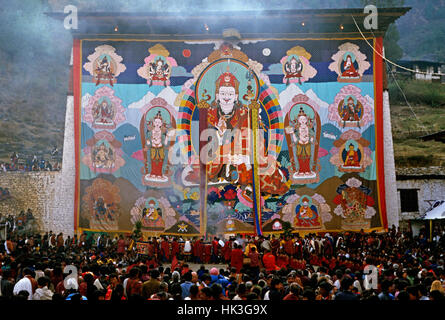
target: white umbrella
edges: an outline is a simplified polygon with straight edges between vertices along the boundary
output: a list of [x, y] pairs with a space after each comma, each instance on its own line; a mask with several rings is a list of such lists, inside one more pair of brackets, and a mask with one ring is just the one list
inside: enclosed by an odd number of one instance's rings
[[423, 218], [424, 220], [428, 220], [445, 219], [445, 201], [443, 200], [439, 201], [436, 201], [427, 212], [426, 212], [424, 217]]

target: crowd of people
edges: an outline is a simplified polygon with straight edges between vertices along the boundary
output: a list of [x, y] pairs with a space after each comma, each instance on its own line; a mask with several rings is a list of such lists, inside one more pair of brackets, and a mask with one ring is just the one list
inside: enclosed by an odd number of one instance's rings
[[109, 300], [113, 301], [132, 300], [373, 300], [444, 300], [445, 273], [444, 264], [445, 230], [437, 229], [431, 240], [423, 231], [417, 236], [393, 228], [385, 233], [348, 232], [335, 234], [308, 234], [304, 236], [297, 234], [259, 236], [238, 236], [225, 239], [215, 237], [207, 242], [200, 238], [167, 237], [137, 238], [133, 235], [122, 235], [113, 237], [107, 234], [84, 233], [72, 237], [50, 232], [43, 235], [9, 235], [0, 250], [1, 274], [0, 299], [27, 300]]
[[21, 210], [19, 214], [15, 215], [12, 214], [4, 215], [0, 212], [0, 226], [3, 230], [4, 227], [7, 234], [15, 234], [17, 235], [25, 233], [31, 233], [35, 232], [38, 228], [36, 220], [32, 211], [29, 207], [27, 211]]
[[15, 152], [10, 156], [10, 162], [0, 162], [0, 173], [4, 172], [15, 171], [23, 172], [36, 171], [59, 171], [61, 168], [61, 160], [59, 157], [59, 150], [55, 147], [51, 152], [50, 160], [45, 159], [42, 157], [38, 158], [37, 155], [27, 157], [22, 155], [22, 156]]

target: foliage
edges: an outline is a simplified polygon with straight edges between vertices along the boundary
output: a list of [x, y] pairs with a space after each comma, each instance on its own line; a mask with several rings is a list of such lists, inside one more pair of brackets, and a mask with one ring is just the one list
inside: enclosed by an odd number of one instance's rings
[[137, 221], [134, 226], [133, 234], [136, 239], [138, 239], [142, 236], [142, 232], [141, 230], [142, 226], [142, 222], [141, 221]]
[[291, 224], [290, 222], [286, 221], [285, 220], [282, 224], [283, 230], [283, 235], [286, 236], [291, 236], [293, 231], [294, 231], [294, 229]]
[[397, 80], [402, 92], [395, 82], [389, 77], [388, 87], [390, 95], [390, 100], [391, 104], [405, 104], [406, 102], [403, 93], [404, 93], [407, 99], [410, 104], [417, 104], [430, 106], [434, 108], [445, 106], [445, 91], [443, 85], [439, 83], [434, 83], [418, 80]]

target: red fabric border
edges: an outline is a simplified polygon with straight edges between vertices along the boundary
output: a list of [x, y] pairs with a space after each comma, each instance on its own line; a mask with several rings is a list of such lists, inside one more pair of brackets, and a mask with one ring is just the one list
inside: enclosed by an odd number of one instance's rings
[[376, 137], [377, 167], [377, 172], [380, 212], [383, 221], [383, 226], [387, 231], [388, 227], [387, 213], [386, 206], [385, 179], [384, 169], [385, 164], [384, 159], [384, 138], [383, 115], [383, 60], [381, 56], [383, 53], [383, 37], [379, 37], [375, 39], [374, 45], [376, 53], [374, 55], [374, 60], [375, 66], [374, 70], [375, 76], [375, 113]]
[[76, 232], [78, 228], [79, 203], [80, 201], [80, 169], [79, 165], [80, 149], [80, 112], [81, 90], [80, 86], [81, 80], [81, 43], [80, 39], [73, 39], [73, 85], [74, 107], [74, 131], [75, 163], [75, 180], [74, 203], [74, 232]]

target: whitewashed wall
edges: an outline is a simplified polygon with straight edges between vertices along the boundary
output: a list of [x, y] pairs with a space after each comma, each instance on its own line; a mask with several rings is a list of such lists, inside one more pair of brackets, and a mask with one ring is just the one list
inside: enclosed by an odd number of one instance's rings
[[394, 154], [391, 120], [389, 97], [389, 93], [386, 89], [383, 94], [383, 115], [384, 137], [384, 160], [385, 164], [384, 168], [385, 178], [385, 184], [386, 202], [388, 223], [388, 227], [394, 225], [398, 228], [399, 222], [399, 204], [397, 198], [397, 190], [395, 169]]

